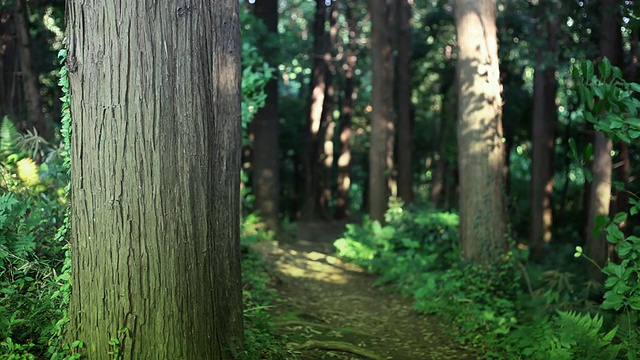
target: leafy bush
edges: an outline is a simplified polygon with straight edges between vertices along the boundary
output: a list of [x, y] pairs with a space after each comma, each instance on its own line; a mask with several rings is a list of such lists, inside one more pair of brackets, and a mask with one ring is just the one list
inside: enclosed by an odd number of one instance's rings
[[522, 273], [524, 258], [519, 250], [511, 250], [499, 262], [489, 266], [462, 262], [458, 245], [458, 215], [449, 213], [441, 213], [425, 209], [408, 210], [399, 204], [392, 204], [386, 215], [387, 226], [365, 219], [362, 225], [348, 224], [343, 236], [334, 243], [339, 256], [381, 275], [378, 284], [386, 284], [415, 299], [414, 306], [418, 311], [443, 315], [455, 323], [459, 339], [478, 346], [491, 358], [576, 358], [595, 359], [599, 355], [605, 358], [615, 358], [621, 348], [612, 344], [616, 329], [603, 334], [603, 317], [581, 313], [561, 311], [555, 309], [585, 305], [584, 301], [576, 297], [568, 276], [556, 276], [554, 271], [543, 272], [542, 288], [534, 291], [524, 284]]

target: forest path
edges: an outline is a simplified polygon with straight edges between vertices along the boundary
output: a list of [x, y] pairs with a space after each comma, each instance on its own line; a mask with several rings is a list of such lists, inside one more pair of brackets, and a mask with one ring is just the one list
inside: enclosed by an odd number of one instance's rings
[[471, 359], [475, 357], [448, 336], [436, 317], [422, 315], [411, 309], [411, 301], [398, 295], [385, 292], [372, 286], [377, 277], [354, 265], [343, 262], [333, 256], [333, 241], [342, 234], [344, 223], [298, 223], [293, 239], [288, 243], [283, 243], [277, 246], [267, 246], [261, 249], [270, 262], [281, 300], [272, 311], [273, 321], [282, 335], [286, 338], [292, 353], [299, 359], [388, 359], [407, 360], [438, 359]]

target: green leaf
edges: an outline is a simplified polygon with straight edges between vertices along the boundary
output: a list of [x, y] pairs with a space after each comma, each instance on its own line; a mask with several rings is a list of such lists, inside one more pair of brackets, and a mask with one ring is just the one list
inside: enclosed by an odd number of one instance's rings
[[594, 67], [592, 62], [590, 61], [585, 61], [583, 64], [583, 72], [585, 76], [585, 79], [587, 82], [590, 81], [594, 74]]
[[605, 80], [606, 80], [610, 77], [611, 73], [611, 64], [608, 58], [604, 57], [600, 63], [598, 65], [598, 70], [601, 77]]
[[624, 233], [621, 231], [616, 223], [612, 223], [607, 226], [607, 239], [610, 243], [615, 244], [619, 242], [624, 240]]
[[633, 249], [633, 247], [630, 242], [620, 242], [616, 247], [616, 251], [619, 256], [623, 258], [626, 258]]
[[577, 146], [574, 138], [572, 136], [570, 139], [569, 137], [568, 143], [570, 150], [572, 158], [577, 159], [578, 156], [576, 155], [578, 154], [577, 150]]
[[621, 223], [626, 221], [627, 219], [627, 213], [622, 212], [615, 214], [613, 221], [616, 224], [621, 224]]
[[605, 299], [602, 304], [601, 307], [602, 309], [607, 310], [611, 309], [618, 310], [623, 307], [624, 301], [624, 296], [616, 293], [612, 291], [609, 291], [604, 294]]
[[632, 309], [637, 311], [640, 310], [640, 295], [635, 295], [628, 299], [627, 303]]

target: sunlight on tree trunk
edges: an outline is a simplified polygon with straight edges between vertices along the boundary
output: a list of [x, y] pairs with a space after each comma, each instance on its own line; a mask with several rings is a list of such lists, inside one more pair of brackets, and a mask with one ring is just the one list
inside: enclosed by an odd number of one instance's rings
[[[593, 151], [594, 158], [591, 171], [593, 176], [593, 180], [590, 186], [590, 198], [587, 223], [585, 248], [588, 256], [602, 267], [606, 263], [608, 256], [608, 247], [606, 239], [606, 233], [602, 232], [598, 237], [594, 235], [596, 220], [597, 216], [609, 216], [610, 212], [612, 169], [613, 164], [611, 154], [613, 147], [612, 141], [599, 132], [595, 136]], [[601, 4], [602, 18], [601, 23], [603, 29], [600, 42], [600, 51], [603, 57], [607, 57], [613, 66], [621, 66], [622, 41], [620, 29], [620, 17], [617, 0], [603, 0]], [[593, 281], [604, 283], [604, 276], [600, 270], [594, 266], [589, 266], [589, 278]]]
[[83, 353], [87, 359], [112, 359], [117, 352], [125, 359], [234, 359], [243, 341], [239, 232], [239, 195], [241, 120], [240, 99], [240, 32], [237, 0], [191, 1], [188, 6], [166, 2], [121, 2], [116, 10], [112, 1], [96, 0], [89, 5], [79, 1], [69, 2], [69, 55], [68, 62], [73, 120], [72, 145], [72, 287], [68, 339], [84, 341]]
[[460, 181], [460, 238], [462, 255], [466, 260], [488, 264], [496, 261], [506, 250], [506, 216], [504, 200], [504, 150], [501, 114], [502, 101], [500, 91], [496, 27], [496, 5], [494, 0], [456, 0], [455, 18], [459, 48], [458, 68], [459, 95], [458, 128], [458, 150]]
[[308, 122], [306, 151], [305, 162], [305, 198], [302, 213], [302, 217], [308, 219], [312, 219], [320, 216], [319, 200], [320, 196], [321, 159], [321, 132], [323, 120], [322, 116], [326, 93], [326, 80], [327, 66], [324, 57], [326, 49], [325, 23], [327, 6], [324, 0], [316, 0], [316, 6], [315, 17], [313, 27], [313, 42], [312, 59], [313, 67], [312, 71], [311, 90], [310, 109]]
[[[555, 75], [556, 69], [554, 63], [558, 29], [559, 25], [557, 20], [543, 20], [543, 24], [538, 24], [536, 31], [537, 37], [545, 40], [540, 46], [536, 54], [536, 68], [534, 78], [534, 99], [532, 121], [532, 149], [530, 215], [530, 244], [532, 255], [539, 258], [543, 255], [543, 245], [550, 242], [552, 237], [551, 229], [552, 223], [552, 197], [554, 182], [554, 167], [555, 129], [558, 117], [556, 102], [557, 82]], [[554, 9], [545, 7], [548, 5], [539, 4], [539, 19], [546, 19], [553, 15], [549, 14]], [[545, 54], [552, 55], [545, 58]]]

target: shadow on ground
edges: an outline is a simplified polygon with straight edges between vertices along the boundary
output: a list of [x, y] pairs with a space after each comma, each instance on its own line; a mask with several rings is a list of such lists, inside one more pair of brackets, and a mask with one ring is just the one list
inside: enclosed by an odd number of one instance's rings
[[395, 294], [390, 294], [372, 286], [376, 278], [357, 266], [343, 262], [333, 256], [333, 241], [342, 234], [344, 223], [299, 223], [293, 240], [286, 244], [274, 245], [262, 245], [259, 251], [265, 254], [271, 265], [281, 300], [273, 310], [273, 320], [279, 331], [287, 339], [289, 348], [298, 359], [396, 359], [400, 360], [443, 359], [472, 359], [476, 357], [452, 340], [437, 318], [419, 314], [411, 309], [411, 301]]

